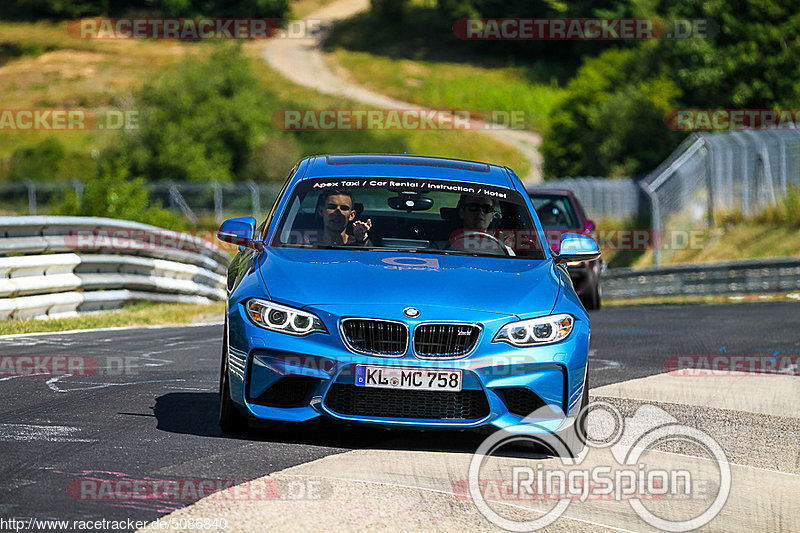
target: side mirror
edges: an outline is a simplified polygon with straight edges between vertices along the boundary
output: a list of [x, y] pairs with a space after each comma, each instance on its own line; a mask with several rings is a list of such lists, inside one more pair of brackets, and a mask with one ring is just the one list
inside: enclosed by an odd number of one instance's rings
[[585, 220], [584, 225], [584, 231], [588, 233], [590, 232], [594, 232], [596, 228], [596, 225], [594, 221], [590, 220]]
[[564, 233], [561, 238], [560, 251], [558, 255], [554, 257], [554, 261], [558, 264], [572, 262], [591, 261], [600, 258], [600, 250], [595, 240], [590, 237], [573, 233]]
[[254, 217], [245, 216], [228, 219], [223, 222], [217, 234], [218, 239], [236, 245], [257, 250], [263, 250], [263, 242], [254, 238], [256, 226], [256, 221]]

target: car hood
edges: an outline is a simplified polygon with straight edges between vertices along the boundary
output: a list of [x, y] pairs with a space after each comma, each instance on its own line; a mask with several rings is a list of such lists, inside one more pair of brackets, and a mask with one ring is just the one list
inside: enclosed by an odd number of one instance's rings
[[538, 316], [551, 312], [559, 293], [560, 284], [551, 260], [532, 260], [400, 252], [396, 251], [322, 250], [269, 247], [259, 257], [259, 272], [271, 298], [276, 301], [299, 306], [317, 306], [351, 304], [355, 307], [376, 304], [396, 304], [406, 306], [437, 306], [521, 316]]

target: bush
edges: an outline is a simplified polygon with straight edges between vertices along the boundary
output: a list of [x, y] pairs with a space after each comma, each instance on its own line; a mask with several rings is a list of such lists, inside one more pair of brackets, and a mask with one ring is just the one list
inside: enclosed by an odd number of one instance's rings
[[665, 77], [646, 79], [647, 65], [639, 51], [631, 49], [612, 49], [586, 61], [566, 87], [566, 93], [555, 105], [549, 119], [549, 130], [545, 133], [542, 149], [546, 177], [593, 175], [600, 176], [630, 176], [645, 172], [657, 166], [679, 143], [684, 135], [669, 131], [664, 124], [664, 115], [675, 107], [680, 92], [673, 82]]
[[21, 181], [27, 179], [38, 181], [46, 181], [74, 179], [87, 175], [94, 171], [95, 163], [88, 154], [69, 153], [60, 141], [52, 136], [34, 145], [17, 149], [10, 157], [6, 180], [11, 181]]
[[800, 188], [794, 186], [790, 186], [787, 192], [775, 205], [768, 207], [756, 217], [756, 221], [792, 228], [800, 228]]
[[169, 229], [182, 229], [182, 220], [177, 215], [159, 206], [150, 205], [149, 195], [142, 178], [131, 178], [125, 158], [111, 157], [99, 163], [95, 177], [85, 182], [82, 197], [73, 192], [68, 194], [58, 213], [64, 215], [108, 217], [118, 219], [135, 221]]
[[267, 142], [266, 131], [269, 125], [268, 96], [261, 88], [238, 44], [220, 44], [210, 58], [200, 62], [190, 58], [182, 62], [175, 71], [148, 85], [141, 91], [140, 100], [143, 110], [140, 129], [128, 145], [134, 174], [145, 176], [148, 180], [209, 181], [230, 182], [244, 170], [254, 150]]
[[673, 81], [662, 79], [624, 86], [609, 95], [606, 101], [598, 104], [589, 111], [588, 121], [590, 125], [590, 149], [584, 151], [584, 163], [590, 175], [605, 175], [613, 177], [640, 175], [653, 169], [678, 146], [684, 135], [665, 129], [664, 116], [674, 107], [673, 103], [679, 92]]

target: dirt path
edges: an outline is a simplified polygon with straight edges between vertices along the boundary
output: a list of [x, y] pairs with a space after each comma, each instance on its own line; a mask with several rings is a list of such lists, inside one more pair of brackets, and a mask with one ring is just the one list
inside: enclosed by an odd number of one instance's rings
[[[358, 85], [336, 73], [328, 67], [321, 51], [320, 45], [325, 36], [323, 32], [306, 38], [274, 39], [265, 47], [264, 56], [269, 65], [294, 82], [326, 94], [344, 97], [375, 107], [389, 109], [400, 109], [419, 108], [419, 105], [396, 100]], [[542, 182], [541, 169], [542, 159], [538, 149], [542, 139], [538, 134], [526, 131], [505, 129], [496, 126], [482, 132], [502, 142], [512, 146], [523, 154], [530, 161], [530, 171], [524, 179], [526, 184], [534, 184]], [[306, 17], [306, 20], [321, 20], [333, 22], [348, 18], [369, 7], [369, 0], [337, 0]]]

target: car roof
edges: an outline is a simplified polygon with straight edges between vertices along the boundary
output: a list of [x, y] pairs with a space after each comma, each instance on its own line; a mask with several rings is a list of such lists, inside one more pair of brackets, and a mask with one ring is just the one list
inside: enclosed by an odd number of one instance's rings
[[547, 195], [557, 195], [574, 197], [575, 196], [573, 192], [567, 189], [549, 188], [531, 188], [527, 189], [528, 195], [534, 195], [538, 194]]
[[502, 166], [467, 160], [403, 154], [339, 154], [337, 155], [323, 155], [310, 157], [303, 179], [326, 177], [373, 177], [422, 178], [464, 181], [514, 189], [508, 170]]

